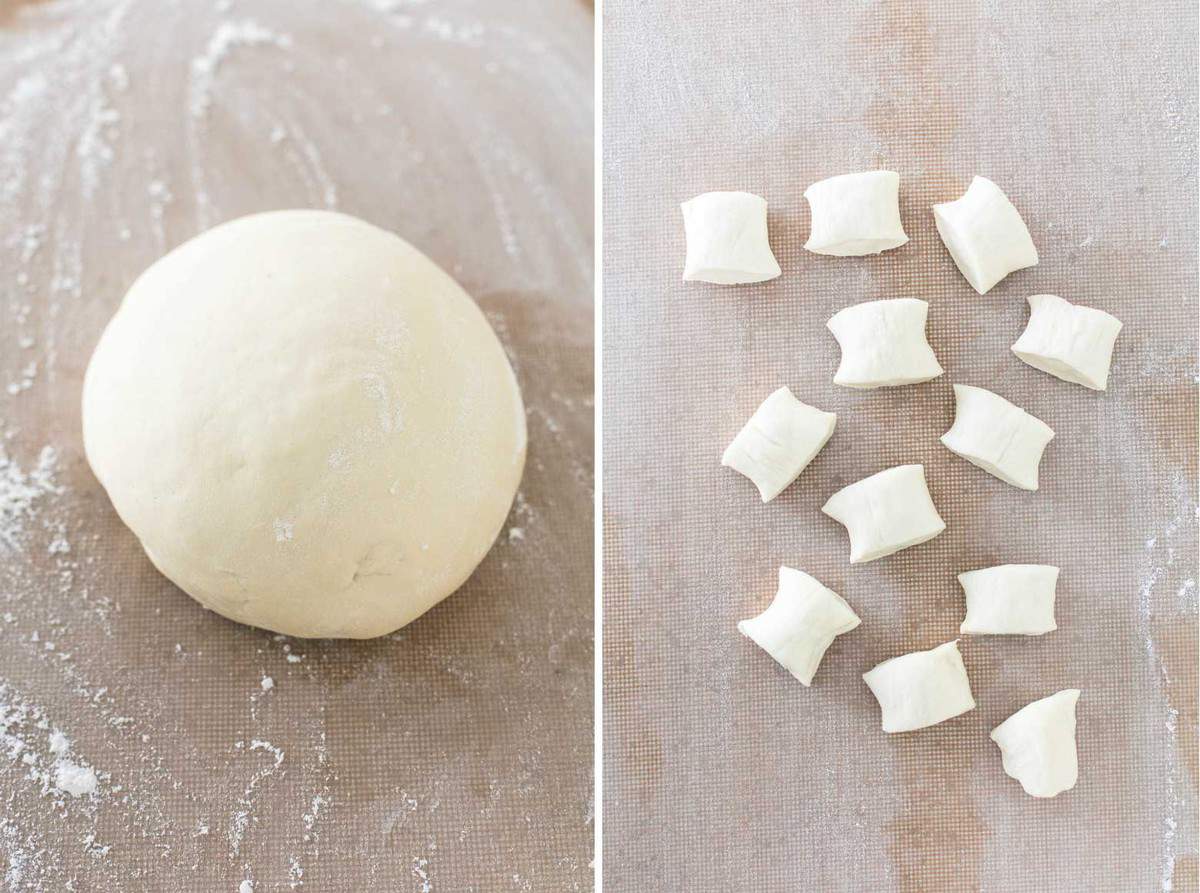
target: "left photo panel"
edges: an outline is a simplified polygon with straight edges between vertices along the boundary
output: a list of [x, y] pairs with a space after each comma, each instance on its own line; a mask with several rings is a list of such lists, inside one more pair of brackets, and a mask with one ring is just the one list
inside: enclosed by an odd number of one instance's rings
[[589, 3], [366, 0], [335, 2], [14, 2], [0, 6], [0, 767], [0, 871], [9, 890], [591, 890], [593, 885], [593, 13]]

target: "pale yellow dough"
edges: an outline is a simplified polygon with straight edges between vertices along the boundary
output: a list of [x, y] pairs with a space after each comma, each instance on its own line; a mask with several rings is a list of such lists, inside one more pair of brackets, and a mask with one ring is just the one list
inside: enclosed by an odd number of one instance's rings
[[374, 637], [406, 625], [459, 587], [485, 556], [503, 525], [522, 475], [526, 445], [525, 414], [514, 373], [492, 327], [467, 293], [424, 254], [393, 234], [348, 216], [322, 211], [282, 211], [246, 217], [208, 230], [157, 261], [134, 283], [96, 348], [84, 384], [83, 421], [86, 456], [121, 517], [162, 572], [196, 600], [228, 618], [283, 633], [311, 637]]

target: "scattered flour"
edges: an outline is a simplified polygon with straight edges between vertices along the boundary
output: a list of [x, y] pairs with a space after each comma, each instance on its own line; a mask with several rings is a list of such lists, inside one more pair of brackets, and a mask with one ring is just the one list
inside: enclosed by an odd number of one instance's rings
[[189, 91], [189, 107], [193, 116], [201, 118], [207, 115], [213, 103], [213, 88], [217, 71], [235, 48], [270, 45], [283, 49], [290, 49], [293, 43], [290, 35], [277, 33], [261, 26], [253, 20], [223, 21], [213, 33], [203, 53], [192, 60], [191, 67], [192, 78]]
[[421, 856], [417, 856], [412, 859], [411, 868], [413, 877], [417, 880], [417, 890], [421, 893], [431, 893], [433, 888], [429, 872], [429, 863], [427, 858]]
[[10, 395], [14, 396], [30, 389], [33, 385], [37, 375], [38, 369], [38, 364], [36, 360], [32, 360], [18, 373], [18, 378], [6, 386], [6, 392]]
[[[73, 798], [90, 797], [100, 794], [100, 778], [95, 769], [79, 758], [68, 758], [72, 747], [70, 739], [59, 729], [53, 728], [45, 711], [22, 697], [8, 683], [0, 683], [0, 752], [14, 764], [23, 767], [27, 779], [39, 786], [43, 795], [67, 794]], [[39, 744], [43, 739], [45, 743], [44, 751]]]
[[320, 816], [321, 812], [329, 802], [327, 798], [321, 795], [317, 795], [312, 798], [310, 809], [303, 817], [303, 820], [306, 831], [312, 832]]
[[248, 746], [240, 741], [235, 744], [235, 749], [251, 752], [262, 751], [270, 753], [274, 758], [273, 765], [262, 769], [254, 774], [238, 801], [239, 807], [232, 816], [227, 834], [230, 845], [230, 851], [233, 856], [238, 855], [253, 816], [253, 809], [257, 789], [260, 784], [279, 770], [284, 761], [284, 750], [263, 739], [252, 739]]
[[58, 454], [55, 448], [46, 446], [40, 451], [36, 465], [26, 473], [15, 461], [8, 457], [0, 440], [0, 556], [7, 550], [20, 551], [27, 526], [33, 517], [36, 505], [46, 496], [65, 492], [55, 482], [55, 476], [58, 466]]
[[[1178, 710], [1166, 701], [1164, 687], [1170, 683], [1167, 665], [1154, 638], [1151, 624], [1156, 608], [1154, 593], [1157, 587], [1174, 572], [1177, 558], [1176, 539], [1182, 531], [1190, 536], [1190, 529], [1198, 519], [1197, 503], [1185, 476], [1179, 473], [1175, 479], [1165, 503], [1172, 512], [1160, 533], [1145, 539], [1145, 564], [1138, 594], [1138, 631], [1142, 639], [1146, 654], [1158, 679], [1162, 681], [1158, 694], [1163, 702], [1163, 736], [1170, 760], [1165, 775], [1165, 805], [1162, 834], [1160, 874], [1160, 887], [1164, 892], [1173, 890], [1176, 859], [1178, 812], [1185, 804], [1179, 789], [1183, 775], [1178, 764]], [[1188, 611], [1189, 592], [1195, 589], [1195, 581], [1189, 578], [1178, 588], [1177, 597], [1181, 611]]]

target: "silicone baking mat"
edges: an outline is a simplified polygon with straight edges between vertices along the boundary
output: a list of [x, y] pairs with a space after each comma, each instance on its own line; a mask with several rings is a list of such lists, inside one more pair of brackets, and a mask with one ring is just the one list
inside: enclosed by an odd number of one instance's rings
[[[607, 890], [1191, 891], [1197, 888], [1197, 467], [1197, 6], [1191, 2], [738, 4], [608, 2], [604, 14], [604, 453], [605, 885]], [[861, 674], [885, 658], [955, 639], [964, 608], [956, 572], [1010, 561], [1059, 565], [1057, 632], [1039, 637], [963, 637], [960, 644], [979, 708], [931, 729], [888, 737]], [[947, 373], [929, 384], [859, 393], [831, 385], [840, 353], [824, 322], [842, 306], [899, 295], [930, 302], [929, 339]], [[845, 531], [818, 509], [837, 488], [895, 464], [921, 461], [948, 531], [930, 542], [868, 565], [849, 567]], [[783, 276], [762, 285], [730, 287], [680, 282], [685, 247], [679, 201], [719, 189], [747, 190], [768, 199], [771, 239]], [[1042, 257], [1039, 266], [1011, 275], [984, 298], [972, 292], [937, 237], [929, 205], [959, 197], [976, 173], [997, 181], [1024, 216]], [[833, 645], [807, 690], [734, 628], [771, 602], [780, 563], [807, 570], [849, 600], [864, 622]], [[875, 258], [839, 259], [803, 252], [810, 219], [803, 188], [827, 176], [877, 167], [901, 173], [901, 213], [911, 243]], [[749, 481], [718, 464], [721, 452], [763, 398], [780, 385], [838, 417], [836, 434], [795, 485], [764, 506]], [[987, 386], [1049, 423], [1056, 433], [1042, 461], [1040, 492], [1017, 491], [950, 453], [937, 440], [953, 420], [952, 382]], [[1123, 321], [1107, 393], [1094, 393], [1025, 366], [1008, 351], [1028, 320], [1027, 295], [1047, 292], [1111, 312]], [[988, 731], [1021, 706], [1065, 687], [1078, 687], [1079, 785], [1052, 801], [1033, 800], [1005, 773]]]
[[[7, 890], [590, 890], [592, 825], [592, 15], [579, 3], [373, 2], [50, 0], [0, 4], [0, 798], [0, 886]], [[334, 207], [395, 231], [432, 256], [478, 300], [510, 352], [527, 403], [530, 446], [520, 497], [496, 547], [461, 591], [397, 634], [368, 642], [296, 641], [234, 624], [202, 609], [155, 572], [86, 466], [80, 439], [80, 381], [92, 347], [132, 279], [162, 253], [210, 225], [250, 212], [285, 207]]]

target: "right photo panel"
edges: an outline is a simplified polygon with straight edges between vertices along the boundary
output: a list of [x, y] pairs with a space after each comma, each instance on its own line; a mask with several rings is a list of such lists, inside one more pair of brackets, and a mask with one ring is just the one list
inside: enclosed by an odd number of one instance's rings
[[1197, 891], [1197, 6], [1196, 2], [693, 4], [607, 0], [603, 10], [603, 870], [605, 891]]

